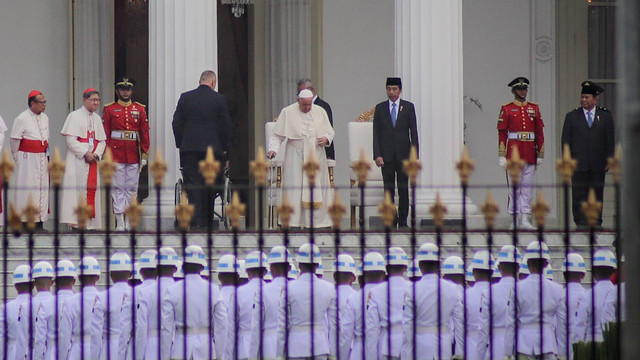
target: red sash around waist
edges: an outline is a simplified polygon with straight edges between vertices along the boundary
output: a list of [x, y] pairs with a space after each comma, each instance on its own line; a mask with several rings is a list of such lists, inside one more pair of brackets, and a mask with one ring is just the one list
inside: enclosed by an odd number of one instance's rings
[[19, 151], [31, 153], [46, 153], [48, 146], [48, 141], [43, 142], [39, 140], [22, 139], [20, 140]]
[[[89, 169], [87, 183], [87, 204], [91, 209], [91, 213], [90, 218], [95, 218], [95, 199], [97, 187], [97, 162], [91, 162], [89, 165]], [[85, 138], [78, 137], [77, 140], [82, 143], [89, 143], [89, 139], [92, 138], [94, 139], [92, 152], [95, 152], [99, 142], [95, 140], [95, 132], [91, 132], [87, 131], [87, 137]]]

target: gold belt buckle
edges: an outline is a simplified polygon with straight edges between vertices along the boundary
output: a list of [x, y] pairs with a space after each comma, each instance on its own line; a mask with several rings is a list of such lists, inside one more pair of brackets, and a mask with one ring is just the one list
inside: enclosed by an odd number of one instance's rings
[[522, 140], [526, 140], [527, 138], [526, 133], [520, 133], [520, 139]]

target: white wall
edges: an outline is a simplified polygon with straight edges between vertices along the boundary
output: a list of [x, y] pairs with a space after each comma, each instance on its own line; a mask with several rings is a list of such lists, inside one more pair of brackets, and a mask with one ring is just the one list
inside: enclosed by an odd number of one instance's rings
[[[336, 134], [335, 145], [337, 166], [336, 177], [336, 187], [349, 188], [349, 181], [347, 124], [357, 118], [361, 113], [374, 107], [377, 103], [386, 99], [385, 82], [387, 76], [394, 76], [394, 51], [395, 47], [394, 32], [394, 0], [323, 0], [323, 93], [319, 95], [330, 103], [332, 107]], [[340, 192], [343, 203], [347, 203], [349, 198], [347, 190]]]
[[[0, 42], [2, 49], [0, 72], [0, 114], [10, 130], [15, 117], [27, 108], [27, 95], [33, 88], [43, 92], [47, 101], [46, 112], [50, 120], [51, 145], [60, 147], [63, 157], [67, 147], [59, 133], [68, 113], [69, 75], [69, 41], [68, 0], [11, 0], [0, 3]], [[8, 134], [5, 146], [8, 150]]]

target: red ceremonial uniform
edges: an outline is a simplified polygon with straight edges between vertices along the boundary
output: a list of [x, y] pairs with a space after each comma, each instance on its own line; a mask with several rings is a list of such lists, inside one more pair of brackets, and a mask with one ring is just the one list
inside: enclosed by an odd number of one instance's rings
[[141, 153], [143, 158], [148, 159], [148, 154], [150, 145], [149, 136], [149, 126], [145, 106], [137, 102], [130, 102], [126, 103], [119, 100], [105, 106], [103, 112], [103, 123], [107, 139], [107, 145], [111, 150], [114, 161], [119, 163], [132, 164], [140, 163], [140, 157], [139, 153]]
[[536, 158], [544, 158], [544, 137], [543, 130], [544, 124], [537, 104], [530, 102], [520, 102], [515, 100], [502, 106], [497, 124], [499, 147], [499, 157], [511, 158], [512, 149], [517, 146], [521, 159], [532, 165], [536, 165]]

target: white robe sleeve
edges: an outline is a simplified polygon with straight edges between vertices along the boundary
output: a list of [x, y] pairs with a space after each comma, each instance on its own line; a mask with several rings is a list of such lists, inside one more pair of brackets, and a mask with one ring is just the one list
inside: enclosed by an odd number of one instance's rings
[[77, 136], [69, 135], [65, 135], [68, 148], [69, 151], [75, 155], [78, 159], [82, 159], [84, 155], [88, 152], [88, 147], [87, 143], [82, 143], [78, 141]]
[[284, 137], [279, 135], [274, 134], [270, 137], [268, 147], [268, 151], [273, 151], [277, 153], [278, 152], [281, 145], [285, 138]]

